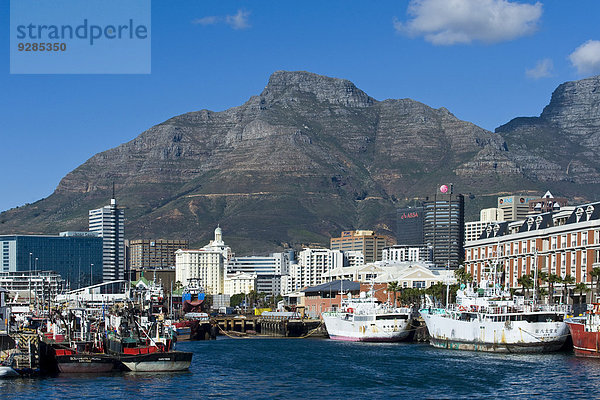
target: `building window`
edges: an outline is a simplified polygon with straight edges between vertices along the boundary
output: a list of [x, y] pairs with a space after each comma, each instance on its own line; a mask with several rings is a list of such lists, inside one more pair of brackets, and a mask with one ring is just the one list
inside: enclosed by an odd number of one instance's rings
[[582, 246], [586, 246], [587, 244], [587, 239], [588, 235], [587, 232], [583, 232], [581, 233], [582, 237], [581, 240], [582, 242]]

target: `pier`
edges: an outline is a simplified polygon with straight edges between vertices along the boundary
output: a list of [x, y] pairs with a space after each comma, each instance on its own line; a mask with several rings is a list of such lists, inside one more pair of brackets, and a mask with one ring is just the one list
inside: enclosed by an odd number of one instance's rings
[[211, 318], [211, 324], [218, 326], [222, 332], [231, 332], [257, 334], [276, 337], [301, 337], [306, 335], [326, 337], [326, 333], [322, 325], [322, 321], [317, 319], [307, 319], [293, 318], [289, 316], [264, 316], [246, 315], [242, 316], [237, 315], [233, 316], [220, 316]]

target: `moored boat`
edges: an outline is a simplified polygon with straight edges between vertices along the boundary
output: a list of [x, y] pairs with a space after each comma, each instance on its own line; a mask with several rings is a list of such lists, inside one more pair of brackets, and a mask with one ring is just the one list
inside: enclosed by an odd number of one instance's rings
[[148, 351], [145, 354], [141, 348], [139, 354], [130, 354], [126, 353], [119, 355], [118, 359], [128, 370], [136, 372], [168, 372], [183, 371], [189, 369], [192, 359], [193, 353], [189, 352], [173, 351]]
[[570, 333], [564, 319], [569, 307], [562, 305], [539, 305], [525, 302], [522, 297], [510, 299], [508, 295], [500, 293], [497, 286], [487, 287], [488, 282], [482, 281], [480, 290], [474, 291], [469, 288], [457, 291], [457, 304], [446, 308], [426, 308], [421, 310], [421, 315], [427, 326], [430, 336], [430, 345], [440, 348], [495, 352], [520, 353], [529, 353], [558, 351], [564, 344]]
[[193, 353], [177, 351], [173, 349], [174, 342], [173, 331], [161, 321], [152, 322], [147, 329], [137, 321], [135, 316], [126, 311], [124, 317], [112, 316], [107, 323], [107, 333], [106, 346], [107, 352], [117, 359], [122, 369], [137, 372], [171, 372], [188, 370], [191, 364]]
[[592, 309], [586, 312], [585, 316], [569, 318], [566, 321], [570, 331], [573, 343], [573, 349], [576, 356], [585, 357], [600, 358], [600, 304], [594, 303]]
[[71, 349], [55, 349], [55, 356], [58, 368], [61, 373], [99, 373], [110, 372], [115, 368], [117, 361], [115, 357], [107, 354], [88, 352], [79, 353]]
[[410, 308], [396, 308], [376, 301], [373, 297], [367, 298], [364, 292], [360, 298], [342, 300], [341, 310], [322, 313], [322, 317], [329, 335], [330, 339], [348, 341], [381, 342], [393, 342], [405, 340], [409, 337], [413, 313]]

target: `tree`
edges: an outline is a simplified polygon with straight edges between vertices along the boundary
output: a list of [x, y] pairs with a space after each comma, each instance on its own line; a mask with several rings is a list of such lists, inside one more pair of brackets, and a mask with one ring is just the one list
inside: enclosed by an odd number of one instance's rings
[[532, 277], [529, 275], [523, 275], [517, 279], [518, 284], [522, 286], [525, 291], [526, 298], [527, 297], [529, 297], [529, 289], [533, 288], [534, 284]]
[[583, 293], [586, 293], [590, 291], [590, 290], [586, 284], [584, 282], [580, 282], [575, 285], [575, 290], [579, 292], [579, 303], [581, 306], [583, 298]]
[[392, 292], [393, 294], [393, 306], [396, 307], [397, 305], [397, 293], [400, 289], [400, 286], [397, 281], [393, 281], [388, 283], [387, 288], [388, 292]]
[[230, 297], [230, 306], [235, 307], [240, 305], [244, 299], [245, 298], [245, 294], [243, 293], [238, 293], [240, 294], [235, 294]]
[[564, 291], [565, 299], [565, 303], [568, 304], [568, 289], [567, 285], [572, 284], [576, 282], [575, 278], [570, 275], [566, 275], [565, 277], [561, 279], [561, 280], [564, 285]]
[[549, 295], [549, 304], [552, 304], [554, 301], [554, 285], [557, 283], [561, 282], [562, 280], [558, 275], [554, 274], [550, 274], [548, 275]]
[[548, 273], [539, 269], [538, 270], [537, 275], [538, 281], [537, 283], [538, 291], [540, 298], [545, 295], [547, 295], [548, 291], [547, 290], [543, 290], [542, 285], [542, 283], [547, 283], [548, 281]]
[[470, 283], [473, 279], [472, 274], [471, 274], [467, 272], [466, 271], [464, 266], [460, 267], [454, 271], [455, 276], [459, 284], [462, 283], [466, 284]]
[[248, 309], [252, 309], [256, 306], [256, 302], [258, 298], [258, 294], [255, 290], [251, 290], [247, 295], [247, 302], [246, 307], [247, 305]]
[[425, 291], [425, 293], [431, 296], [434, 300], [435, 301], [440, 302], [445, 292], [445, 285], [441, 282], [436, 282], [436, 283], [432, 285], [428, 288]]

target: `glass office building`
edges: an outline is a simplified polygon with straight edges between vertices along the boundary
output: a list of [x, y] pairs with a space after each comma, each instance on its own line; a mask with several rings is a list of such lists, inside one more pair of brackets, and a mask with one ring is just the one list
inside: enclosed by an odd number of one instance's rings
[[41, 235], [0, 235], [0, 249], [1, 255], [0, 272], [56, 271], [64, 279], [67, 287], [73, 289], [102, 282], [103, 268], [103, 239], [93, 232], [62, 232], [59, 236]]
[[396, 237], [398, 245], [422, 246], [424, 243], [424, 207], [413, 207], [411, 208], [403, 208], [397, 210], [397, 228]]
[[446, 196], [439, 195], [435, 200], [424, 202], [424, 244], [430, 248], [433, 254], [433, 262], [438, 266], [445, 266], [449, 263], [451, 268], [457, 268], [464, 258], [464, 197], [459, 194]]

